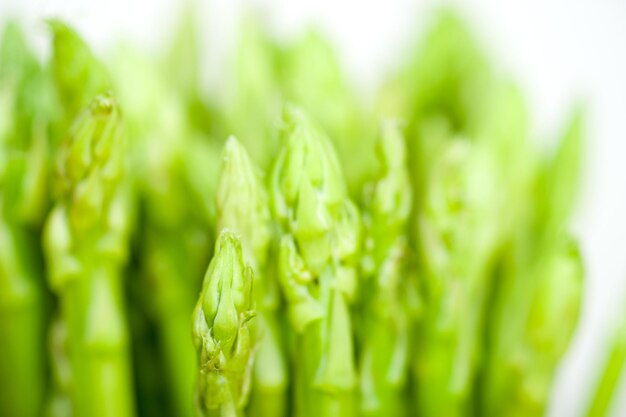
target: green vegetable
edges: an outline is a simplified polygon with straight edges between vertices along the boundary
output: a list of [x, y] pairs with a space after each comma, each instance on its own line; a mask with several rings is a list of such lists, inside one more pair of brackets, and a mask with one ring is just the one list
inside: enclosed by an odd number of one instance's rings
[[495, 162], [489, 152], [478, 144], [458, 138], [447, 143], [440, 155], [436, 155], [432, 174], [427, 185], [424, 203], [419, 216], [420, 244], [424, 268], [425, 300], [425, 315], [419, 327], [419, 340], [414, 364], [417, 381], [417, 404], [423, 414], [437, 416], [465, 415], [469, 410], [475, 376], [479, 358], [484, 308], [490, 284], [489, 273], [494, 250], [499, 241], [499, 225], [497, 218], [503, 204], [498, 188]]
[[251, 338], [250, 321], [254, 316], [252, 293], [253, 279], [252, 269], [244, 261], [240, 242], [232, 232], [225, 231], [220, 234], [215, 250], [215, 254], [206, 273], [200, 295], [193, 314], [193, 338], [197, 353], [199, 373], [196, 394], [196, 404], [200, 416], [239, 416], [243, 414], [249, 392], [253, 345]]
[[59, 296], [61, 345], [67, 364], [57, 364], [60, 369], [66, 367], [69, 374], [57, 389], [70, 400], [72, 415], [109, 416], [134, 416], [134, 401], [131, 388], [131, 373], [122, 281], [122, 269], [126, 261], [128, 249], [129, 219], [123, 178], [125, 152], [122, 141], [119, 110], [111, 95], [100, 95], [77, 117], [59, 154], [58, 165], [59, 194], [46, 222], [44, 242], [50, 288]]
[[285, 116], [285, 145], [277, 160], [271, 179], [273, 212], [281, 226], [278, 274], [287, 305], [287, 314], [296, 339], [293, 353], [294, 375], [294, 416], [349, 416], [355, 414], [355, 391], [357, 379], [352, 331], [353, 327], [349, 308], [356, 295], [357, 283], [356, 264], [360, 243], [360, 220], [358, 210], [348, 198], [346, 188], [338, 161], [330, 142], [299, 109], [287, 108]]
[[298, 104], [327, 132], [338, 154], [347, 185], [352, 195], [359, 195], [364, 184], [376, 163], [374, 155], [376, 124], [370, 122], [354, 88], [351, 84], [330, 42], [321, 32], [314, 30], [307, 30], [294, 43], [286, 48], [281, 56], [281, 87], [285, 100]]
[[612, 403], [626, 364], [626, 325], [621, 324], [618, 328], [611, 340], [611, 344], [604, 359], [603, 366], [600, 374], [586, 415], [589, 417], [603, 417], [609, 415]]
[[577, 325], [582, 293], [583, 264], [576, 244], [566, 231], [566, 222], [573, 204], [576, 185], [579, 177], [583, 127], [581, 113], [576, 112], [569, 123], [554, 155], [537, 168], [527, 199], [537, 199], [518, 219], [507, 247], [503, 251], [502, 259], [494, 293], [494, 302], [488, 325], [488, 353], [484, 371], [484, 386], [482, 392], [482, 410], [487, 415], [525, 415], [543, 413], [558, 362], [565, 352]]
[[259, 20], [250, 16], [241, 22], [237, 40], [237, 47], [232, 68], [227, 79], [230, 87], [223, 108], [224, 114], [223, 131], [219, 132], [222, 137], [234, 135], [240, 139], [254, 161], [263, 169], [268, 169], [271, 165], [279, 144], [274, 129], [280, 115], [282, 94], [279, 88], [279, 75], [276, 64], [279, 48], [272, 41]]
[[217, 210], [217, 230], [229, 229], [240, 236], [244, 258], [252, 267], [255, 279], [253, 292], [258, 314], [254, 333], [258, 344], [252, 378], [251, 404], [249, 410], [249, 415], [275, 417], [284, 416], [286, 412], [287, 366], [284, 356], [284, 351], [279, 318], [277, 314], [278, 301], [277, 284], [268, 258], [272, 230], [269, 203], [266, 191], [245, 149], [234, 137], [230, 137], [226, 142], [223, 154], [216, 204]]
[[362, 295], [363, 313], [360, 346], [361, 351], [359, 363], [361, 416], [404, 416], [407, 410], [407, 403], [404, 393], [408, 377], [410, 326], [410, 309], [406, 306], [403, 294], [408, 288], [408, 261], [409, 249], [405, 231], [411, 208], [411, 188], [406, 163], [406, 153], [404, 139], [397, 123], [389, 121], [383, 125], [377, 148], [382, 167], [379, 177], [366, 190], [363, 218], [364, 230], [363, 278]]
[[51, 117], [47, 107], [50, 88], [43, 70], [32, 52], [18, 23], [10, 21], [4, 29], [0, 41], [0, 333], [2, 340], [0, 344], [0, 415], [21, 416], [36, 416], [41, 414], [46, 387], [45, 338], [45, 316], [47, 305], [40, 246], [38, 241], [48, 196], [47, 179], [48, 162], [47, 123]]
[[[210, 257], [211, 242], [207, 210], [200, 204], [190, 204], [195, 199], [190, 177], [198, 174], [189, 161], [192, 152], [197, 152], [195, 134], [188, 124], [183, 102], [168, 85], [165, 78], [158, 73], [149, 73], [154, 61], [125, 49], [120, 51], [114, 74], [121, 73], [117, 78], [122, 102], [126, 111], [126, 130], [133, 139], [134, 177], [142, 226], [138, 232], [142, 243], [138, 248], [138, 278], [133, 284], [131, 295], [137, 304], [142, 303], [140, 314], [147, 316], [148, 323], [154, 327], [158, 343], [154, 353], [157, 362], [139, 364], [141, 373], [151, 372], [148, 368], [161, 368], [160, 373], [170, 411], [162, 411], [184, 417], [193, 415], [193, 387], [197, 371], [192, 340], [188, 330], [189, 320], [201, 282], [199, 278]], [[142, 83], [134, 82], [141, 76]]]
[[67, 130], [80, 111], [91, 102], [96, 95], [107, 92], [111, 87], [110, 78], [104, 66], [93, 54], [82, 38], [68, 25], [58, 19], [50, 19], [48, 24], [52, 34], [52, 54], [51, 67], [58, 95], [64, 110], [62, 118], [62, 135]]
[[[514, 303], [516, 316], [506, 316], [507, 309], [498, 320], [509, 320], [509, 324], [498, 322], [500, 326], [494, 340], [494, 351], [490, 356], [486, 368], [483, 411], [486, 415], [510, 415], [515, 416], [540, 415], [544, 413], [558, 361], [563, 355], [570, 341], [577, 322], [582, 284], [583, 269], [578, 249], [571, 240], [564, 239], [551, 253], [545, 253], [540, 261], [529, 269], [518, 266], [521, 275], [512, 277], [518, 282], [524, 281], [528, 282], [516, 285], [535, 286], [527, 295], [525, 305], [511, 295], [505, 302]], [[519, 328], [521, 333], [515, 333]], [[523, 317], [518, 316], [525, 313]]]
[[[7, 23], [0, 43], [0, 415], [67, 417], [97, 416], [404, 417], [537, 416], [545, 413], [557, 369], [575, 333], [583, 294], [584, 257], [568, 225], [576, 200], [584, 154], [584, 112], [577, 108], [554, 150], [537, 146], [523, 92], [493, 65], [466, 23], [450, 10], [440, 11], [418, 45], [382, 87], [372, 107], [354, 84], [329, 40], [319, 30], [306, 29], [292, 41], [278, 42], [257, 15], [243, 20], [230, 68], [205, 95], [200, 3], [189, 0], [169, 42], [151, 53], [126, 42], [118, 44], [109, 60], [100, 58], [70, 26], [56, 19], [46, 21], [52, 38], [51, 51], [32, 51], [17, 23]], [[620, 331], [587, 413], [594, 416], [607, 413], [625, 357]]]

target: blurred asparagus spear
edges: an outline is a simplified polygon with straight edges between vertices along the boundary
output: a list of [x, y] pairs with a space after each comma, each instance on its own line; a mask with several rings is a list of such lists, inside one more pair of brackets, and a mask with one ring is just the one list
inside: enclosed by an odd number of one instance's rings
[[406, 134], [410, 173], [414, 191], [414, 212], [411, 218], [411, 238], [413, 247], [419, 247], [418, 213], [422, 205], [431, 171], [436, 160], [433, 156], [441, 152], [441, 147], [452, 138], [459, 135], [474, 141], [483, 137], [480, 127], [494, 119], [488, 109], [492, 81], [491, 70], [482, 52], [466, 24], [451, 10], [444, 9], [436, 13], [423, 38], [408, 55], [408, 61], [401, 70], [382, 87], [378, 97], [377, 112], [384, 117], [397, 117], [407, 121]]
[[53, 118], [51, 86], [45, 72], [29, 48], [18, 22], [8, 22], [4, 28], [0, 41], [0, 292], [0, 333], [2, 337], [0, 348], [0, 414], [19, 417], [40, 415], [47, 382], [45, 358], [45, 333], [46, 293], [44, 286], [42, 255], [38, 241], [44, 214], [48, 205], [47, 173], [48, 169], [48, 127]]
[[96, 95], [104, 93], [111, 89], [111, 84], [109, 76], [105, 67], [93, 54], [88, 46], [75, 30], [60, 20], [52, 19], [47, 22], [52, 34], [52, 54], [51, 67], [58, 96], [64, 110], [61, 119], [60, 134], [64, 135], [80, 111], [86, 107]]
[[285, 115], [285, 142], [276, 162], [271, 181], [273, 211], [281, 226], [279, 257], [279, 278], [286, 301], [288, 317], [295, 337], [293, 356], [294, 375], [293, 398], [295, 416], [350, 416], [356, 413], [355, 393], [356, 379], [352, 320], [349, 308], [357, 290], [357, 275], [355, 266], [360, 248], [360, 219], [357, 209], [347, 196], [346, 188], [338, 161], [330, 142], [297, 108], [287, 108]]
[[406, 237], [407, 222], [411, 207], [411, 186], [406, 165], [406, 153], [404, 139], [397, 123], [388, 121], [383, 124], [377, 148], [382, 167], [379, 177], [366, 191], [363, 219], [364, 226], [363, 283], [362, 295], [363, 313], [360, 346], [360, 402], [361, 416], [404, 416], [407, 411], [406, 399], [404, 390], [407, 380], [409, 357], [409, 311], [404, 302], [403, 292], [407, 290], [408, 271], [407, 267], [408, 245]]
[[202, 53], [203, 49], [200, 19], [203, 15], [202, 2], [195, 0], [185, 0], [181, 7], [181, 12], [169, 44], [165, 49], [165, 53], [155, 65], [163, 74], [170, 88], [181, 99], [190, 126], [204, 134], [215, 134], [219, 136], [220, 132], [216, 132], [218, 121], [216, 110], [210, 101], [211, 97], [204, 94], [201, 76], [203, 72], [202, 63]]
[[528, 195], [534, 202], [518, 221], [512, 236], [511, 246], [504, 251], [501, 272], [497, 277], [493, 307], [488, 325], [489, 352], [485, 366], [481, 413], [488, 415], [536, 415], [544, 412], [557, 364], [567, 348], [577, 325], [582, 292], [583, 267], [581, 257], [576, 245], [566, 232], [566, 223], [574, 202], [580, 169], [583, 128], [581, 112], [577, 110], [568, 126], [554, 156], [538, 168], [535, 174], [533, 194]]
[[626, 324], [622, 323], [617, 329], [613, 337], [606, 353], [601, 371], [586, 414], [589, 417], [603, 417], [607, 416], [615, 399], [615, 395], [626, 364]]
[[476, 138], [474, 126], [481, 124], [488, 115], [485, 108], [490, 91], [489, 86], [492, 76], [492, 72], [483, 53], [465, 22], [451, 10], [444, 9], [436, 13], [424, 37], [417, 45], [416, 49], [409, 54], [409, 60], [397, 75], [386, 83], [381, 90], [377, 110], [384, 116], [394, 116], [406, 118], [409, 123], [408, 129], [411, 134], [417, 133], [414, 128], [430, 117], [444, 116], [452, 130]]
[[374, 155], [376, 132], [375, 118], [367, 118], [366, 109], [362, 105], [354, 87], [349, 83], [349, 79], [341, 65], [340, 61], [328, 39], [320, 32], [313, 30], [307, 30], [294, 43], [285, 48], [280, 56], [281, 91], [284, 99], [298, 104], [328, 133], [338, 154], [348, 188], [352, 195], [360, 195], [363, 186], [376, 162]]
[[229, 229], [240, 236], [244, 258], [254, 271], [254, 286], [253, 291], [256, 308], [258, 314], [253, 336], [257, 344], [257, 348], [252, 378], [251, 395], [249, 414], [260, 417], [278, 417], [286, 415], [286, 405], [287, 373], [279, 318], [277, 314], [278, 303], [277, 282], [268, 258], [272, 230], [269, 203], [266, 191], [245, 149], [234, 137], [230, 137], [226, 142], [223, 154], [216, 204], [217, 208], [217, 217], [216, 221], [218, 230]]
[[43, 292], [38, 278], [40, 271], [33, 264], [33, 257], [38, 264], [36, 256], [36, 245], [24, 231], [17, 230], [1, 216], [0, 225], [0, 330], [2, 337], [0, 352], [3, 358], [0, 368], [0, 385], [2, 389], [0, 396], [0, 414], [10, 416], [37, 416], [41, 415], [44, 393], [47, 383], [43, 348], [45, 338], [43, 312]]
[[274, 125], [280, 120], [281, 99], [277, 58], [279, 51], [278, 47], [270, 38], [260, 20], [252, 16], [248, 16], [241, 21], [237, 42], [234, 66], [229, 79], [226, 101], [224, 105], [224, 131], [219, 133], [225, 137], [232, 134], [240, 139], [254, 161], [262, 170], [269, 170], [278, 146]]
[[417, 388], [417, 405], [421, 414], [433, 416], [464, 416], [470, 410], [473, 384], [481, 349], [484, 307], [489, 291], [489, 272], [495, 249], [499, 241], [500, 225], [497, 219], [503, 204], [497, 181], [498, 176], [494, 159], [488, 148], [457, 138], [450, 141], [436, 158], [419, 217], [420, 249], [424, 269], [425, 313], [419, 328], [419, 340], [414, 362]]
[[199, 374], [196, 391], [196, 406], [200, 416], [243, 416], [249, 392], [252, 367], [252, 358], [253, 344], [250, 333], [250, 320], [254, 317], [252, 288], [253, 284], [253, 271], [244, 261], [240, 242], [234, 234], [226, 230], [220, 234], [217, 242], [215, 252], [204, 279], [201, 292], [193, 314], [193, 338], [197, 353]]
[[59, 154], [59, 194], [46, 223], [44, 245], [48, 266], [50, 286], [59, 297], [63, 331], [66, 337], [62, 341], [69, 367], [67, 385], [60, 388], [70, 401], [72, 415], [109, 416], [130, 416], [134, 415], [128, 340], [122, 290], [122, 269], [127, 258], [129, 226], [129, 212], [122, 182], [125, 156], [122, 140], [119, 110], [111, 95], [100, 95], [77, 117]]
[[[127, 134], [133, 138], [132, 153], [135, 185], [142, 219], [138, 235], [142, 244], [137, 247], [139, 278], [130, 289], [130, 298], [143, 306], [138, 313], [147, 316], [148, 324], [154, 326], [158, 343], [156, 347], [157, 363], [145, 363], [145, 357], [135, 357], [140, 377], [155, 368], [161, 368], [161, 382], [167, 393], [165, 402], [169, 404], [160, 413], [188, 416], [193, 414], [193, 389], [197, 368], [194, 357], [193, 344], [188, 327], [196, 295], [201, 283], [198, 279], [209, 258], [211, 241], [209, 224], [215, 210], [196, 198], [199, 193], [208, 194], [214, 201], [217, 165], [217, 156], [206, 139], [195, 131], [185, 107], [185, 99], [178, 89], [171, 88], [155, 60], [127, 47], [119, 49], [113, 67], [114, 81], [125, 109]], [[163, 398], [153, 398], [149, 402], [162, 402]]]

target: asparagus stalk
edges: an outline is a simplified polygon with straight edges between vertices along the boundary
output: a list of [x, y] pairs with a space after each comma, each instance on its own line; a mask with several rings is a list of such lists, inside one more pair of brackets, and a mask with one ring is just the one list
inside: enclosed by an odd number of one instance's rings
[[46, 223], [44, 238], [44, 248], [48, 263], [50, 288], [59, 296], [62, 324], [66, 329], [66, 336], [63, 342], [69, 365], [69, 384], [65, 387], [73, 416], [134, 416], [128, 340], [122, 290], [122, 270], [127, 254], [129, 223], [127, 204], [123, 186], [124, 149], [121, 141], [120, 114], [111, 95], [99, 95], [77, 118], [59, 155], [59, 194]]
[[241, 237], [244, 259], [251, 265], [254, 272], [254, 299], [258, 316], [253, 337], [257, 344], [256, 358], [253, 371], [249, 414], [260, 417], [277, 417], [284, 416], [286, 412], [287, 367], [281, 334], [280, 322], [277, 312], [278, 302], [277, 281], [273, 275], [268, 256], [271, 234], [271, 222], [268, 197], [263, 185], [260, 180], [245, 149], [234, 137], [230, 137], [227, 141], [224, 149], [216, 202], [218, 230], [230, 229]]
[[7, 222], [4, 216], [0, 216], [0, 333], [3, 339], [0, 345], [0, 353], [3, 359], [0, 365], [0, 414], [9, 416], [24, 417], [41, 415], [44, 393], [46, 386], [46, 370], [43, 351], [44, 341], [43, 298], [41, 284], [38, 278], [39, 271], [33, 265], [32, 257], [36, 252], [35, 242], [21, 230]]
[[[118, 49], [113, 71], [116, 89], [120, 91], [120, 100], [125, 111], [125, 129], [133, 139], [132, 146], [135, 185], [142, 218], [138, 232], [141, 243], [137, 248], [139, 278], [134, 282], [130, 296], [133, 301], [132, 307], [154, 330], [156, 344], [138, 337], [133, 342], [139, 348], [153, 351], [152, 358], [136, 354], [135, 361], [139, 378], [148, 378], [155, 373], [163, 395], [142, 394], [144, 400], [139, 405], [148, 407], [165, 402], [160, 408], [162, 415], [190, 416], [196, 413], [193, 406], [194, 384], [197, 372], [193, 342], [188, 330], [189, 319], [194, 307], [196, 295], [201, 285], [200, 277], [210, 258], [212, 244], [209, 223], [214, 218], [215, 182], [219, 153], [213, 150], [207, 138], [199, 136], [191, 125], [181, 87], [175, 90], [159, 70], [158, 63], [133, 49], [127, 47]], [[139, 383], [137, 389], [141, 391], [147, 385]]]
[[49, 89], [42, 69], [30, 50], [18, 23], [10, 22], [4, 29], [0, 43], [0, 330], [3, 340], [0, 347], [0, 415], [15, 416], [37, 416], [41, 414], [46, 385], [45, 342], [45, 317], [46, 300], [44, 286], [41, 250], [37, 244], [43, 217], [47, 204], [47, 134], [46, 129], [50, 116], [47, 107]]
[[605, 356], [603, 365], [589, 406], [586, 415], [589, 417], [603, 417], [608, 416], [615, 398], [615, 395], [626, 364], [626, 324], [621, 324], [617, 329]]
[[406, 165], [406, 154], [404, 140], [397, 123], [387, 121], [383, 126], [377, 150], [382, 167], [380, 175], [367, 191], [363, 216], [365, 252], [363, 256], [363, 270], [364, 278], [362, 294], [363, 314], [360, 344], [361, 348], [359, 364], [360, 384], [360, 404], [361, 416], [404, 416], [407, 410], [405, 391], [409, 359], [409, 314], [402, 294], [407, 288], [407, 250], [406, 227], [411, 208], [411, 186]]
[[[510, 323], [511, 328], [505, 328], [502, 323], [495, 351], [489, 358], [485, 380], [483, 413], [490, 416], [505, 415], [517, 416], [540, 415], [544, 413], [548, 400], [556, 368], [570, 341], [576, 325], [582, 289], [583, 269], [579, 251], [572, 240], [565, 239], [549, 254], [544, 254], [540, 263], [529, 270], [520, 267], [519, 274], [535, 274], [522, 276], [516, 275], [513, 279], [520, 281], [536, 280], [536, 286], [527, 296], [532, 299], [519, 334], [512, 333], [521, 328], [517, 322]], [[517, 302], [515, 314], [521, 314], [524, 307]]]
[[193, 325], [192, 332], [198, 360], [199, 375], [196, 391], [196, 404], [199, 415], [233, 417], [243, 415], [250, 388], [250, 377], [253, 363], [250, 321], [254, 316], [252, 293], [253, 283], [253, 273], [251, 267], [245, 263], [240, 242], [233, 233], [226, 230], [221, 233], [216, 245], [215, 253], [204, 278], [201, 292], [193, 314]]
[[582, 146], [582, 114], [577, 111], [568, 126], [555, 155], [535, 172], [533, 193], [525, 196], [535, 202], [519, 219], [510, 244], [512, 248], [505, 248], [500, 274], [494, 295], [494, 304], [488, 325], [488, 335], [491, 350], [485, 365], [481, 410], [485, 415], [515, 415], [540, 414], [544, 411], [557, 365], [568, 346], [577, 324], [582, 291], [583, 266], [578, 249], [566, 231], [566, 221], [572, 209], [579, 175]]
[[107, 92], [111, 87], [109, 76], [104, 66], [93, 54], [81, 37], [68, 25], [57, 19], [52, 19], [47, 22], [52, 34], [52, 56], [51, 67], [58, 95], [64, 110], [60, 127], [62, 136], [66, 132], [70, 125], [82, 109], [87, 106], [96, 95]]
[[351, 416], [356, 412], [355, 395], [356, 376], [352, 321], [349, 309], [357, 288], [357, 275], [354, 265], [360, 245], [360, 220], [357, 209], [348, 198], [338, 160], [328, 139], [298, 109], [288, 108], [285, 117], [286, 142], [276, 162], [271, 181], [273, 211], [282, 228], [279, 253], [279, 278], [286, 301], [288, 316], [295, 338], [293, 357], [294, 375], [294, 415], [299, 417], [314, 416]]
[[277, 138], [274, 134], [274, 124], [280, 117], [281, 95], [279, 87], [279, 77], [277, 61], [278, 47], [271, 40], [260, 20], [248, 16], [242, 21], [238, 35], [234, 66], [231, 72], [232, 77], [229, 81], [228, 100], [225, 106], [224, 123], [226, 131], [219, 134], [223, 137], [232, 133], [241, 140], [254, 162], [264, 170], [269, 169], [278, 148]]
[[282, 72], [280, 88], [285, 99], [297, 103], [328, 133], [339, 158], [347, 185], [351, 195], [360, 196], [363, 185], [369, 178], [370, 168], [376, 164], [374, 153], [376, 134], [376, 126], [372, 119], [368, 118], [354, 87], [350, 82], [332, 45], [323, 34], [315, 30], [306, 30], [295, 42], [284, 49], [280, 61]]
[[481, 349], [483, 313], [489, 286], [489, 272], [495, 248], [499, 241], [500, 228], [497, 218], [503, 204], [496, 182], [495, 162], [489, 149], [462, 139], [452, 139], [437, 158], [429, 182], [419, 220], [419, 226], [425, 288], [425, 315], [420, 327], [418, 350], [414, 361], [417, 391], [417, 407], [422, 414], [432, 416], [451, 416], [464, 415], [469, 411], [474, 379]]

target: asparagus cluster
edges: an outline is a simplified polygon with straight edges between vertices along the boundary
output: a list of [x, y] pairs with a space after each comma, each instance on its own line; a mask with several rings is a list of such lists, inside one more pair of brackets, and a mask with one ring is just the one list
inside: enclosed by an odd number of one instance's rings
[[[276, 42], [254, 18], [244, 21], [233, 68], [224, 78], [224, 102], [202, 94], [197, 26], [192, 8], [186, 12], [172, 43], [163, 55], [149, 55], [128, 44], [118, 45], [111, 60], [100, 60], [74, 30], [58, 20], [48, 21], [53, 40], [51, 61], [38, 62], [16, 25], [7, 25], [0, 47], [0, 358], [0, 415], [23, 416], [248, 416], [252, 417], [397, 416], [532, 416], [544, 414], [557, 368], [575, 332], [582, 295], [583, 257], [568, 227], [580, 174], [584, 125], [582, 112], [576, 111], [554, 151], [542, 152], [532, 142], [522, 93], [493, 69], [463, 23], [451, 13], [442, 13], [405, 65], [383, 85], [373, 108], [363, 105], [324, 36], [311, 30], [291, 45]], [[608, 371], [589, 415], [603, 416], [617, 377]], [[610, 363], [623, 363], [623, 342], [620, 337]]]

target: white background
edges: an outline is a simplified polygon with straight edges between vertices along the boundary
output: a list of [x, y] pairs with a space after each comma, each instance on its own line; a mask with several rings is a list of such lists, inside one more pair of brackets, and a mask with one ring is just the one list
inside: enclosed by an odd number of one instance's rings
[[[581, 416], [607, 338], [618, 315], [624, 317], [626, 298], [626, 0], [477, 1], [453, 2], [463, 11], [496, 61], [522, 85], [533, 111], [535, 135], [539, 138], [553, 138], [573, 101], [582, 98], [588, 103], [590, 114], [583, 192], [574, 224], [587, 262], [587, 277], [581, 327], [560, 370], [550, 409], [551, 417]], [[216, 83], [232, 44], [238, 13], [249, 4], [262, 9], [278, 34], [285, 37], [295, 33], [305, 24], [314, 22], [321, 25], [337, 46], [352, 78], [370, 98], [378, 81], [398, 63], [401, 56], [427, 20], [428, 11], [443, 2], [398, 0], [372, 1], [309, 0], [215, 1], [201, 3], [199, 19], [203, 22], [207, 88]], [[180, 2], [169, 0], [138, 1], [116, 0], [89, 1], [85, 0], [0, 0], [0, 20], [18, 13], [36, 35], [37, 46], [45, 53], [48, 41], [41, 18], [55, 16], [66, 18], [101, 52], [119, 38], [129, 38], [155, 51], [169, 32]], [[614, 408], [614, 416], [626, 415], [626, 383], [622, 383], [621, 399]]]

